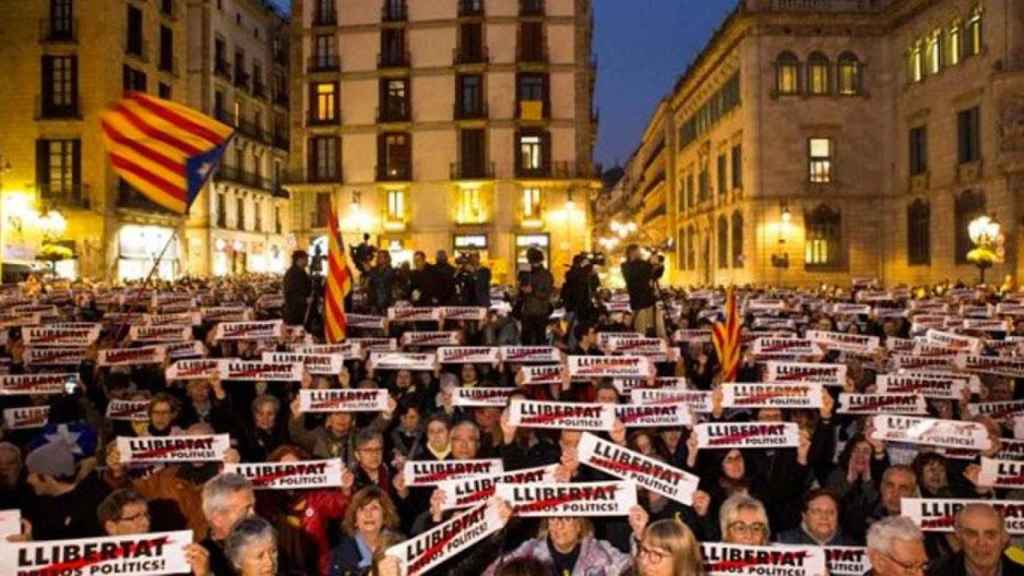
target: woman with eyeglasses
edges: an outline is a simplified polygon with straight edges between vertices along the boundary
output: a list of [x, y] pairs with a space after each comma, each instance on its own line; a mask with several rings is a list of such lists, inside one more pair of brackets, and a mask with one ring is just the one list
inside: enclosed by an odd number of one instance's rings
[[723, 503], [720, 510], [720, 525], [723, 543], [760, 546], [769, 545], [770, 529], [769, 521], [764, 505], [756, 499], [744, 494], [734, 494]]
[[703, 576], [704, 570], [701, 552], [699, 543], [690, 529], [680, 521], [672, 519], [666, 519], [651, 523], [644, 531], [637, 548], [634, 572], [639, 576]]

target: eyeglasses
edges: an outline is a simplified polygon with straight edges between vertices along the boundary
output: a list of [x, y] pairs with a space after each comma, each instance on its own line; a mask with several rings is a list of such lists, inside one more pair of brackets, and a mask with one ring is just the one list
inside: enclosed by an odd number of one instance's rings
[[727, 529], [739, 535], [758, 535], [763, 534], [766, 530], [766, 525], [762, 523], [747, 524], [740, 522], [735, 522], [728, 525]]
[[664, 558], [668, 556], [668, 553], [641, 544], [637, 553], [637, 558], [640, 559], [645, 556], [654, 564], [660, 563]]
[[908, 575], [914, 575], [923, 574], [929, 571], [932, 565], [928, 562], [920, 563], [905, 563], [896, 559], [890, 554], [882, 552], [882, 555], [895, 564], [900, 567], [903, 573]]
[[150, 515], [148, 511], [144, 511], [127, 517], [122, 517], [118, 519], [118, 522], [135, 522], [141, 519], [150, 520]]
[[382, 453], [383, 449], [382, 446], [379, 445], [375, 446], [365, 446], [357, 449], [361, 452], [374, 453]]
[[835, 508], [808, 508], [807, 510], [808, 514], [813, 516], [831, 518], [837, 516], [837, 512]]

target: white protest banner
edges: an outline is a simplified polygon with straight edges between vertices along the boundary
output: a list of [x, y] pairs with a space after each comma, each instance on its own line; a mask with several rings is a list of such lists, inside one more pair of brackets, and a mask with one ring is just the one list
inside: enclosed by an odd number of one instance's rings
[[285, 490], [340, 487], [342, 483], [343, 466], [340, 457], [335, 459], [279, 462], [229, 463], [224, 466], [223, 473], [235, 473], [247, 478], [256, 490]]
[[219, 375], [222, 380], [255, 381], [270, 381], [301, 382], [305, 370], [302, 363], [294, 362], [272, 362], [250, 361], [232, 359], [219, 363]]
[[358, 314], [346, 314], [346, 318], [347, 326], [351, 328], [378, 329], [384, 329], [385, 325], [385, 318], [381, 316], [377, 316]]
[[970, 390], [972, 394], [981, 394], [981, 384], [980, 377], [976, 374], [972, 374], [961, 372], [947, 371], [934, 369], [916, 370], [900, 370], [898, 374], [909, 376], [930, 378], [943, 378], [954, 381], [960, 382]]
[[3, 419], [5, 428], [9, 430], [41, 428], [47, 425], [50, 408], [49, 405], [24, 407], [3, 409]]
[[687, 381], [685, 377], [656, 377], [653, 381], [648, 378], [617, 378], [613, 379], [612, 384], [621, 395], [629, 395], [632, 390], [644, 388], [653, 389], [668, 389], [683, 390], [687, 389]]
[[284, 299], [282, 295], [276, 294], [264, 294], [257, 299], [256, 304], [256, 308], [263, 310], [278, 308], [282, 308], [284, 305]]
[[108, 402], [106, 413], [106, 419], [114, 421], [123, 421], [146, 422], [150, 420], [149, 413], [150, 401], [146, 400], [123, 400], [113, 399]]
[[136, 462], [202, 462], [206, 461], [223, 462], [225, 452], [230, 448], [230, 439], [228, 434], [219, 434], [215, 435], [189, 435], [165, 437], [116, 437], [116, 445], [123, 463]]
[[186, 341], [184, 342], [169, 343], [164, 345], [167, 356], [172, 360], [176, 360], [188, 358], [205, 358], [209, 352], [204, 344], [198, 341]]
[[395, 338], [375, 337], [363, 337], [361, 338], [348, 338], [346, 342], [356, 345], [363, 351], [398, 351], [398, 343]]
[[472, 477], [495, 475], [504, 472], [503, 465], [501, 459], [479, 459], [475, 460], [454, 460], [436, 461], [406, 460], [403, 466], [402, 473], [407, 486], [434, 486], [443, 481], [449, 481], [460, 480]]
[[991, 402], [971, 403], [967, 405], [967, 412], [971, 417], [982, 416], [988, 416], [996, 420], [1003, 420], [1020, 415], [1024, 415], [1024, 400], [1016, 401], [1003, 401]]
[[872, 567], [868, 556], [866, 547], [838, 546], [824, 546], [828, 575], [833, 576], [863, 576], [871, 571]]
[[1024, 500], [999, 500], [939, 499], [909, 498], [903, 497], [901, 501], [901, 515], [911, 518], [924, 532], [955, 532], [955, 516], [964, 507], [969, 504], [975, 503], [992, 506], [1004, 519], [1005, 525], [1008, 533], [1015, 536], [1024, 535]]
[[503, 362], [510, 363], [562, 363], [562, 353], [558, 348], [547, 346], [501, 346], [501, 358]]
[[500, 361], [500, 349], [496, 347], [473, 346], [455, 347], [444, 346], [437, 349], [438, 360], [443, 364], [470, 364], [475, 363], [498, 364]]
[[608, 339], [607, 344], [605, 349], [610, 353], [615, 354], [625, 354], [645, 356], [649, 355], [668, 354], [668, 344], [666, 340], [659, 338], [633, 337], [627, 337], [617, 336]]
[[224, 322], [245, 322], [251, 320], [251, 309], [243, 306], [218, 306], [214, 307], [204, 307], [200, 309], [203, 322], [209, 323]]
[[932, 343], [925, 341], [917, 341], [911, 353], [916, 356], [946, 358], [953, 358], [959, 353], [959, 350], [945, 345]]
[[865, 304], [843, 303], [836, 303], [831, 305], [831, 310], [832, 314], [849, 316], [854, 315], [866, 315], [870, 314], [872, 309], [870, 305]]
[[461, 332], [455, 331], [440, 331], [424, 332], [410, 331], [402, 334], [400, 341], [402, 346], [458, 346], [461, 342]]
[[401, 308], [395, 307], [390, 307], [387, 312], [387, 317], [390, 323], [403, 322], [401, 323], [412, 322], [438, 321], [442, 320], [441, 309], [433, 307], [405, 307]]
[[459, 480], [446, 480], [437, 484], [437, 489], [445, 494], [442, 510], [448, 510], [461, 509], [475, 506], [490, 499], [495, 493], [495, 486], [500, 483], [507, 484], [550, 483], [555, 482], [555, 472], [558, 464], [533, 468], [522, 469], [484, 476], [473, 476]]
[[85, 360], [87, 349], [81, 348], [36, 348], [26, 348], [23, 353], [23, 361], [26, 365], [31, 367], [56, 366], [76, 366]]
[[349, 341], [337, 344], [304, 345], [299, 345], [294, 348], [295, 353], [300, 354], [333, 355], [338, 356], [345, 360], [363, 359], [363, 352], [361, 346], [357, 343]]
[[614, 339], [640, 339], [644, 337], [643, 335], [637, 332], [599, 332], [597, 335], [597, 343], [599, 348], [606, 349], [610, 347], [610, 342]]
[[722, 407], [739, 408], [820, 408], [822, 404], [822, 385], [817, 383], [724, 383], [722, 387], [723, 395]]
[[532, 485], [514, 484], [498, 484], [495, 489], [496, 496], [508, 502], [517, 517], [565, 517], [628, 516], [630, 509], [636, 505], [636, 483], [629, 481], [605, 482], [553, 483]]
[[191, 326], [168, 325], [159, 325], [155, 326], [130, 326], [128, 338], [131, 342], [143, 343], [163, 343], [187, 341], [192, 339], [192, 330]]
[[332, 376], [340, 374], [344, 367], [344, 358], [338, 355], [324, 354], [304, 354], [298, 353], [264, 352], [262, 356], [262, 361], [270, 363], [297, 363], [303, 365], [307, 372], [314, 375], [323, 375]]
[[824, 576], [827, 572], [824, 548], [817, 546], [796, 546], [784, 545], [756, 546], [710, 542], [700, 543], [706, 576], [740, 575], [747, 576], [782, 575], [789, 576]]
[[560, 364], [552, 365], [524, 365], [520, 367], [519, 371], [522, 375], [521, 382], [517, 380], [517, 384], [530, 385], [561, 384], [565, 383], [568, 378], [568, 372], [565, 366]]
[[942, 371], [953, 369], [954, 365], [955, 356], [921, 356], [912, 354], [900, 353], [895, 353], [890, 356], [890, 361], [892, 368], [898, 371], [929, 371], [933, 370]]
[[758, 355], [765, 354], [784, 354], [814, 356], [823, 354], [822, 348], [808, 339], [792, 338], [763, 338], [755, 339], [752, 349], [753, 353]]
[[1020, 440], [1008, 438], [1001, 438], [1000, 443], [1001, 449], [993, 456], [997, 459], [1008, 460], [1019, 460], [1024, 461], [1024, 440]]
[[15, 314], [40, 314], [42, 319], [52, 319], [60, 317], [60, 313], [57, 307], [52, 305], [42, 305], [26, 304], [12, 307], [8, 312]]
[[623, 423], [626, 428], [673, 426], [691, 427], [693, 423], [692, 413], [688, 405], [684, 403], [675, 403], [673, 404], [615, 404], [615, 410], [616, 418]]
[[699, 477], [624, 447], [614, 444], [588, 432], [584, 432], [577, 446], [577, 453], [579, 462], [600, 471], [621, 479], [635, 481], [639, 487], [647, 489], [688, 506], [692, 506], [693, 496], [698, 488]]
[[433, 371], [437, 366], [436, 353], [385, 352], [381, 351], [371, 351], [367, 364], [367, 369], [378, 370], [400, 370], [423, 371]]
[[872, 421], [874, 428], [870, 439], [949, 448], [957, 448], [977, 450], [988, 450], [992, 445], [986, 428], [980, 423], [909, 416], [884, 414], [873, 416]]
[[654, 368], [647, 357], [639, 356], [568, 356], [569, 373], [572, 378], [580, 378], [584, 379], [606, 377], [654, 377]]
[[974, 354], [961, 354], [956, 357], [955, 362], [958, 368], [972, 372], [982, 373], [1014, 378], [1024, 378], [1024, 358], [983, 356]]
[[41, 395], [69, 393], [81, 384], [79, 374], [75, 373], [47, 373], [45, 374], [12, 374], [0, 375], [0, 395]]
[[1013, 489], [1019, 489], [1024, 486], [1024, 462], [1013, 460], [1006, 460], [994, 459], [982, 456], [981, 461], [981, 469], [976, 483], [980, 486]]
[[483, 307], [459, 306], [449, 306], [445, 307], [441, 307], [441, 314], [444, 320], [482, 321], [486, 318], [487, 308]]
[[145, 346], [147, 347], [129, 348], [105, 349], [99, 351], [98, 361], [98, 365], [102, 367], [117, 366], [129, 366], [149, 364], [159, 364], [163, 363], [166, 357], [166, 347], [162, 346]]
[[22, 328], [22, 339], [25, 346], [56, 347], [87, 347], [95, 343], [99, 336], [102, 328], [100, 324], [87, 323], [80, 326], [64, 326], [54, 325], [30, 326]]
[[202, 315], [200, 311], [188, 311], [188, 312], [168, 314], [145, 314], [143, 319], [145, 324], [151, 326], [163, 326], [167, 325], [186, 326], [197, 326], [202, 324]]
[[388, 412], [389, 396], [387, 389], [344, 388], [346, 389], [303, 389], [299, 391], [300, 411], [304, 413], [364, 412]]
[[16, 536], [21, 534], [21, 514], [20, 509], [10, 509], [8, 510], [0, 510], [0, 539], [6, 540], [7, 536]]
[[213, 331], [213, 340], [252, 340], [275, 339], [282, 337], [283, 333], [283, 320], [274, 320], [272, 321], [246, 322], [221, 322], [216, 325]]
[[847, 375], [847, 366], [843, 364], [809, 363], [797, 362], [779, 362], [769, 361], [766, 365], [766, 371], [765, 380], [772, 382], [802, 382], [819, 383], [826, 386], [835, 386], [840, 387], [845, 386]]
[[688, 405], [693, 413], [711, 413], [712, 409], [711, 392], [668, 389], [637, 388], [630, 392], [630, 403], [647, 405], [654, 404], [665, 404], [682, 403]]
[[939, 375], [932, 375], [925, 372], [918, 372], [905, 374], [876, 374], [876, 392], [882, 394], [919, 394], [926, 398], [960, 400], [964, 385], [963, 381], [949, 378]]
[[711, 329], [679, 329], [673, 334], [672, 338], [673, 342], [680, 343], [711, 343]]
[[220, 374], [220, 366], [223, 359], [188, 359], [186, 360], [179, 360], [167, 368], [165, 372], [165, 378], [168, 382], [176, 380], [204, 380]]
[[452, 398], [452, 405], [458, 407], [502, 407], [506, 406], [511, 395], [519, 390], [515, 388], [501, 387], [478, 387], [468, 388], [458, 387], [451, 390]]
[[910, 353], [915, 347], [917, 342], [915, 340], [908, 338], [889, 337], [885, 340], [886, 348], [889, 352], [903, 352]]
[[697, 435], [698, 447], [704, 449], [758, 448], [796, 448], [799, 443], [799, 426], [794, 423], [765, 423], [749, 422], [747, 423], [708, 423], [698, 424], [693, 428]]
[[924, 397], [920, 394], [888, 393], [862, 394], [852, 393], [839, 393], [839, 407], [836, 413], [845, 414], [864, 414], [868, 415], [881, 414], [900, 414], [927, 415], [927, 404]]
[[1010, 323], [1004, 320], [994, 319], [966, 318], [963, 322], [962, 328], [967, 331], [982, 332], [1009, 332], [1010, 328]]
[[11, 328], [18, 327], [35, 326], [41, 324], [41, 315], [37, 313], [25, 314], [0, 313], [0, 328]]
[[160, 532], [108, 537], [65, 540], [48, 540], [33, 542], [4, 543], [4, 553], [0, 555], [0, 574], [11, 576], [98, 576], [105, 575], [132, 576], [154, 576], [191, 573], [192, 569], [185, 555], [185, 547], [193, 543], [193, 534], [191, 530], [168, 532]]
[[419, 576], [462, 552], [484, 538], [500, 530], [504, 525], [495, 502], [491, 501], [458, 515], [428, 531], [406, 540], [387, 549], [386, 555], [399, 559], [400, 572], [404, 576]]
[[875, 353], [880, 347], [880, 337], [829, 331], [807, 330], [806, 339], [827, 349], [866, 354]]
[[608, 404], [537, 401], [514, 398], [509, 405], [509, 421], [512, 425], [529, 428], [569, 429], [584, 430], [598, 430], [611, 431], [615, 417], [614, 407]]
[[930, 343], [939, 345], [974, 354], [979, 353], [982, 349], [983, 343], [981, 339], [976, 337], [966, 336], [950, 332], [946, 332], [931, 328], [925, 333], [925, 340]]

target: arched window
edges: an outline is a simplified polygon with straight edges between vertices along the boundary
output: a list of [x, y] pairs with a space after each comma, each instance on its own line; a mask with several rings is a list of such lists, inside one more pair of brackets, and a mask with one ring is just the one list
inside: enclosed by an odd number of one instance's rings
[[808, 84], [807, 88], [809, 93], [815, 95], [825, 95], [831, 93], [831, 84], [830, 63], [828, 58], [823, 54], [819, 52], [813, 52], [808, 59]]
[[963, 25], [961, 20], [957, 19], [950, 26], [947, 32], [945, 45], [946, 51], [945, 59], [948, 66], [953, 66], [958, 65], [962, 57], [963, 45]]
[[983, 37], [983, 14], [981, 5], [979, 3], [972, 11], [968, 19], [966, 26], [966, 34], [964, 50], [964, 55], [969, 57], [977, 55], [981, 53]]
[[805, 265], [810, 268], [819, 267], [833, 267], [841, 264], [841, 217], [840, 213], [822, 204], [807, 216], [805, 225], [807, 237], [805, 244]]
[[861, 65], [859, 60], [855, 54], [849, 52], [845, 52], [838, 58], [838, 93], [841, 95], [857, 95], [861, 93]]
[[968, 231], [968, 226], [971, 221], [985, 213], [986, 201], [983, 193], [971, 191], [964, 191], [955, 201], [955, 255], [955, 263], [960, 264], [967, 264], [967, 254], [973, 247]]
[[728, 248], [729, 234], [729, 227], [728, 220], [725, 215], [720, 215], [718, 219], [717, 249], [718, 265], [718, 269], [727, 269], [729, 266], [729, 252]]
[[687, 270], [694, 270], [696, 267], [696, 259], [695, 255], [696, 249], [696, 235], [694, 227], [691, 225], [687, 231]]
[[908, 234], [907, 238], [908, 248], [908, 265], [930, 265], [930, 208], [927, 201], [918, 199], [908, 206], [907, 215]]
[[926, 38], [925, 66], [927, 75], [936, 75], [941, 71], [943, 50], [942, 49], [942, 29], [936, 29]]
[[922, 81], [924, 76], [924, 59], [923, 42], [917, 40], [913, 45], [908, 52], [908, 71], [907, 69], [908, 82], [914, 83]]
[[743, 217], [741, 212], [738, 210], [732, 214], [732, 264], [734, 268], [742, 268], [744, 259], [743, 254], [743, 243], [744, 238]]
[[780, 54], [777, 59], [776, 64], [776, 90], [779, 95], [791, 95], [799, 93], [800, 81], [800, 63], [798, 58], [792, 53], [787, 51]]

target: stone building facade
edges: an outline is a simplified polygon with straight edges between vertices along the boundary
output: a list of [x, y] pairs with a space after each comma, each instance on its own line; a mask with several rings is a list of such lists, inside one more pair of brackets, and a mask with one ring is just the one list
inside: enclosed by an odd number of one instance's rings
[[529, 245], [543, 249], [557, 273], [578, 251], [589, 248], [589, 193], [599, 185], [591, 160], [597, 122], [592, 112], [595, 67], [591, 59], [592, 11], [590, 0], [440, 0], [420, 3], [397, 0], [294, 0], [292, 27], [292, 147], [291, 168], [292, 215], [300, 245], [322, 245], [331, 200], [337, 204], [346, 242], [360, 242], [362, 233], [370, 234], [374, 244], [389, 249], [397, 261], [409, 258], [412, 250], [480, 251], [499, 281], [511, 281]]

